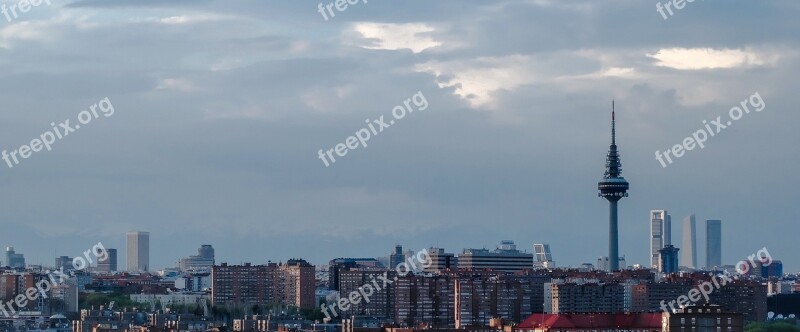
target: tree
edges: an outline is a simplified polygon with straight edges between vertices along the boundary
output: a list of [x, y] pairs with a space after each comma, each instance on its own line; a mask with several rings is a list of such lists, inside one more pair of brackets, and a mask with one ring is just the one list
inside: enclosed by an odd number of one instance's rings
[[800, 328], [799, 326], [784, 322], [777, 321], [779, 322], [754, 323], [748, 324], [745, 328], [745, 332], [800, 332]]
[[315, 308], [311, 309], [300, 309], [300, 313], [301, 317], [306, 320], [317, 321], [322, 321], [324, 317], [324, 316], [320, 308]]
[[254, 315], [260, 315], [262, 314], [262, 310], [260, 305], [256, 304], [254, 304], [251, 308], [251, 313]]

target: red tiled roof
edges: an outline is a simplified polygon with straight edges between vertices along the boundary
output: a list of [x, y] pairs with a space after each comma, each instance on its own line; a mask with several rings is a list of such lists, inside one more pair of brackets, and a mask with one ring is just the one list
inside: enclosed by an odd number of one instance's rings
[[530, 316], [521, 323], [518, 328], [522, 329], [543, 327], [550, 328], [660, 328], [662, 325], [662, 315], [659, 313], [616, 314], [607, 314], [603, 313], [589, 314], [542, 314], [538, 313]]

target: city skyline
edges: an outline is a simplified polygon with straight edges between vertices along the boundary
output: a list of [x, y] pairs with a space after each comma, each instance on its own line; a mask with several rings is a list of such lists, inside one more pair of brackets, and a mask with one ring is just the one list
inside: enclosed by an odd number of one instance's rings
[[[634, 186], [619, 208], [619, 253], [631, 263], [649, 264], [649, 210], [666, 209], [679, 221], [688, 214], [724, 221], [722, 257], [731, 262], [767, 245], [789, 271], [800, 271], [800, 257], [793, 257], [797, 174], [793, 142], [800, 140], [793, 124], [800, 120], [794, 87], [798, 85], [797, 1], [741, 2], [696, 2], [664, 21], [651, 3], [632, 1], [546, 0], [369, 2], [323, 20], [315, 4], [219, 1], [74, 0], [38, 7], [0, 27], [4, 61], [0, 141], [9, 154], [55, 128], [108, 98], [114, 105], [114, 116], [99, 118], [3, 172], [4, 229], [0, 242], [24, 254], [29, 264], [52, 264], [54, 255], [75, 257], [98, 240], [124, 254], [126, 230], [138, 229], [151, 231], [151, 265], [155, 270], [195, 253], [198, 244], [214, 244], [219, 262], [303, 259], [318, 263], [335, 256], [386, 255], [385, 243], [403, 243], [407, 248], [444, 247], [457, 252], [464, 247], [493, 247], [499, 239], [513, 240], [529, 252], [531, 243], [550, 243], [559, 266], [575, 266], [608, 255], [608, 204], [594, 193], [608, 147], [609, 102], [615, 99], [626, 177]], [[316, 151], [337, 146], [372, 120], [391, 117], [392, 110], [420, 90], [430, 106], [403, 119], [327, 168], [319, 161]], [[757, 92], [768, 105], [762, 112], [753, 111], [695, 149], [663, 167], [654, 154], [674, 147], [737, 105]], [[700, 265], [705, 246], [698, 242]], [[769, 189], [769, 197], [751, 189]]]
[[76, 332], [236, 331], [241, 332], [383, 332], [750, 331], [800, 330], [800, 260], [795, 243], [800, 157], [796, 153], [800, 76], [800, 1], [580, 0], [231, 1], [227, 0], [4, 0], [0, 7], [0, 50], [0, 242], [6, 249], [0, 260], [0, 330]]
[[[718, 247], [722, 248], [722, 243], [724, 239], [722, 233], [721, 220], [710, 219], [705, 222], [703, 238], [704, 242], [699, 244], [706, 250], [702, 252], [703, 264], [697, 264], [696, 268], [703, 268], [712, 267], [707, 265], [709, 258], [709, 248]], [[695, 248], [694, 252], [695, 260], [701, 252], [698, 251], [696, 221], [696, 216], [691, 214], [683, 220], [681, 231], [682, 235], [679, 239], [681, 244], [681, 248], [685, 246], [684, 239], [686, 235], [687, 227], [689, 221], [694, 221], [693, 234], [694, 239], [688, 241], [694, 244]], [[131, 235], [144, 234], [149, 248], [150, 232], [135, 231], [125, 233], [126, 240], [123, 248], [127, 249], [124, 252], [126, 263], [123, 269], [117, 262], [117, 271], [130, 271], [128, 268], [128, 261], [134, 257], [128, 255], [128, 247], [131, 239]], [[537, 264], [539, 257], [536, 251], [536, 245], [547, 247], [547, 256], [552, 257], [552, 253], [549, 248], [550, 244], [539, 244], [539, 242], [533, 241], [527, 246], [523, 245], [519, 250], [524, 253], [533, 255], [533, 262]], [[492, 248], [494, 245], [473, 246], [465, 245], [459, 249], [455, 248], [442, 248], [456, 255], [457, 256], [463, 253], [462, 250], [483, 250]], [[155, 272], [160, 269], [178, 267], [181, 260], [193, 255], [188, 250], [187, 253], [176, 256], [173, 263], [169, 263], [163, 266], [159, 266], [155, 269], [149, 268], [149, 272]], [[653, 222], [662, 220], [655, 217], [655, 213], [661, 216], [666, 216], [668, 221], [671, 221], [671, 217], [666, 210], [651, 210], [649, 222], [651, 226], [651, 231], [650, 236], [653, 237], [652, 227], [657, 224]], [[257, 264], [275, 261], [282, 261], [268, 257], [264, 257], [262, 261], [256, 260], [249, 261], [239, 258], [235, 258], [231, 261], [217, 260], [219, 262], [223, 262], [232, 264], [241, 263], [253, 263]], [[214, 251], [213, 245], [205, 244], [199, 240], [200, 249], [195, 249], [200, 256], [200, 251], [205, 249], [210, 250], [210, 256], [213, 261]], [[596, 257], [588, 257], [585, 261], [558, 267], [567, 267], [578, 268], [581, 264], [592, 263]], [[661, 246], [671, 244], [672, 239], [671, 227], [669, 227], [670, 231], [666, 231], [661, 235], [665, 239], [670, 239]], [[389, 257], [395, 253], [395, 251], [385, 253], [380, 253], [370, 256], [375, 258], [384, 257]], [[44, 264], [37, 261], [32, 262], [25, 257], [26, 265], [33, 265], [50, 266], [45, 262]], [[639, 264], [644, 268], [648, 267], [647, 262], [632, 261], [626, 265], [629, 267], [635, 264]], [[319, 262], [307, 260], [315, 265], [323, 265], [327, 261], [323, 259]], [[722, 261], [722, 265], [733, 265], [738, 261]], [[495, 244], [499, 242], [502, 244], [508, 241], [514, 244], [515, 240], [497, 240]], [[719, 238], [713, 236], [708, 231], [713, 228], [715, 230], [714, 234], [718, 234]], [[684, 254], [680, 254], [680, 260], [682, 265], [686, 258]], [[284, 261], [300, 257], [300, 256], [290, 254], [289, 258]], [[108, 250], [112, 250], [116, 259], [117, 249], [109, 247]], [[395, 250], [399, 247], [404, 247], [402, 243], [391, 247]], [[64, 257], [72, 257], [70, 256], [60, 256], [60, 253], [55, 253], [55, 258]], [[441, 248], [433, 245], [425, 246], [426, 249], [433, 248]], [[352, 257], [369, 257], [369, 255], [361, 255], [357, 254]], [[663, 228], [671, 223], [658, 223]], [[653, 245], [658, 242], [651, 242], [650, 250], [654, 249]], [[627, 254], [623, 252], [619, 256], [624, 258]], [[0, 261], [3, 266], [7, 265], [5, 261]], [[343, 255], [332, 255], [336, 257], [344, 257]], [[17, 255], [26, 253], [17, 251]], [[652, 268], [657, 268], [659, 264], [655, 264]], [[713, 240], [718, 240], [718, 242], [710, 242]], [[722, 255], [721, 251], [716, 254]], [[11, 245], [6, 248], [13, 248]], [[137, 245], [133, 244], [134, 248]]]
[[[162, 269], [181, 268], [185, 260], [199, 260], [203, 266], [210, 262], [230, 264], [266, 264], [272, 262], [290, 261], [294, 259], [303, 259], [314, 265], [322, 266], [327, 264], [327, 260], [316, 262], [295, 255], [284, 260], [267, 257], [250, 261], [240, 259], [231, 261], [215, 260], [215, 250], [211, 244], [201, 244], [199, 249], [196, 249], [197, 255], [186, 254], [175, 259], [174, 263], [154, 268], [149, 267], [145, 270], [128, 269], [130, 259], [135, 261], [138, 257], [129, 256], [127, 248], [131, 246], [137, 248], [137, 241], [141, 241], [141, 234], [145, 240], [144, 244], [149, 248], [149, 242], [150, 232], [136, 231], [126, 233], [126, 249], [125, 254], [126, 264], [124, 269], [117, 263], [113, 265], [117, 272], [123, 271], [128, 272], [146, 272], [155, 273]], [[552, 258], [553, 254], [548, 244], [533, 243], [526, 247], [518, 248], [514, 240], [498, 240], [495, 249], [491, 250], [492, 246], [465, 246], [460, 249], [443, 248], [435, 246], [428, 246], [423, 249], [429, 249], [443, 250], [457, 258], [463, 255], [471, 256], [475, 253], [489, 253], [509, 251], [516, 251], [527, 256], [533, 268], [542, 268], [538, 264], [545, 262], [539, 260], [549, 258], [548, 263], [556, 263]], [[707, 265], [708, 260], [714, 258], [709, 255], [709, 248], [716, 247], [722, 247], [723, 237], [716, 238], [716, 235], [721, 235], [721, 220], [706, 220], [703, 246], [707, 250], [703, 252], [705, 265], [693, 267], [699, 269], [713, 267]], [[389, 265], [386, 267], [391, 267], [398, 250], [403, 249], [403, 244], [395, 244], [389, 251], [372, 256], [360, 254], [351, 257], [366, 257], [378, 259], [388, 259]], [[594, 259], [590, 258], [583, 262], [561, 266], [545, 266], [545, 268], [579, 268], [588, 263], [598, 269], [603, 270], [600, 265], [592, 263]], [[633, 261], [629, 263], [622, 263], [620, 269], [631, 269], [635, 265], [639, 265], [643, 268], [650, 268], [646, 262], [637, 262]], [[117, 249], [108, 247], [109, 255], [106, 259], [117, 258]], [[29, 265], [49, 267], [47, 263], [30, 262], [25, 259], [25, 265]], [[666, 210], [650, 210], [651, 218], [653, 218], [655, 213], [666, 213]], [[722, 266], [733, 266], [739, 261], [722, 262]], [[684, 227], [687, 221], [694, 220], [694, 215], [690, 215], [684, 221]], [[347, 257], [333, 254], [330, 259]], [[620, 253], [620, 259], [625, 260], [626, 253]], [[406, 251], [399, 256], [403, 257], [408, 253], [414, 251]], [[16, 252], [16, 256], [23, 257], [24, 253]], [[715, 229], [714, 233], [707, 232], [711, 227]], [[606, 258], [606, 264], [611, 264], [607, 261], [608, 256], [603, 256], [599, 258]], [[520, 269], [523, 267], [513, 261], [509, 264], [517, 264]], [[652, 269], [658, 269], [659, 264], [655, 264]], [[686, 258], [680, 256], [681, 263]], [[89, 265], [97, 267], [97, 262]], [[56, 259], [70, 256], [57, 256]], [[541, 252], [537, 251], [537, 246], [540, 247]], [[7, 265], [3, 261], [1, 266]], [[649, 222], [653, 224], [653, 219]], [[133, 239], [133, 243], [128, 241]]]

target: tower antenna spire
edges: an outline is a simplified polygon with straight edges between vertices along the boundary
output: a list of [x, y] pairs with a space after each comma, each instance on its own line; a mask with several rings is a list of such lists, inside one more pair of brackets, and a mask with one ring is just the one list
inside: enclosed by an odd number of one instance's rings
[[612, 99], [612, 145], [616, 145], [615, 141], [616, 136], [615, 125], [615, 101], [616, 100]]

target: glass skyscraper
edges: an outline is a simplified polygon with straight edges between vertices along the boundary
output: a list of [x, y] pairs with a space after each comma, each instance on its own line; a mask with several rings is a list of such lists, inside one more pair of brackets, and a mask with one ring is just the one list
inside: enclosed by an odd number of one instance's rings
[[706, 268], [714, 268], [722, 265], [721, 220], [706, 220]]
[[651, 267], [658, 268], [660, 261], [660, 250], [666, 246], [671, 244], [671, 217], [666, 210], [650, 210], [650, 249]]

